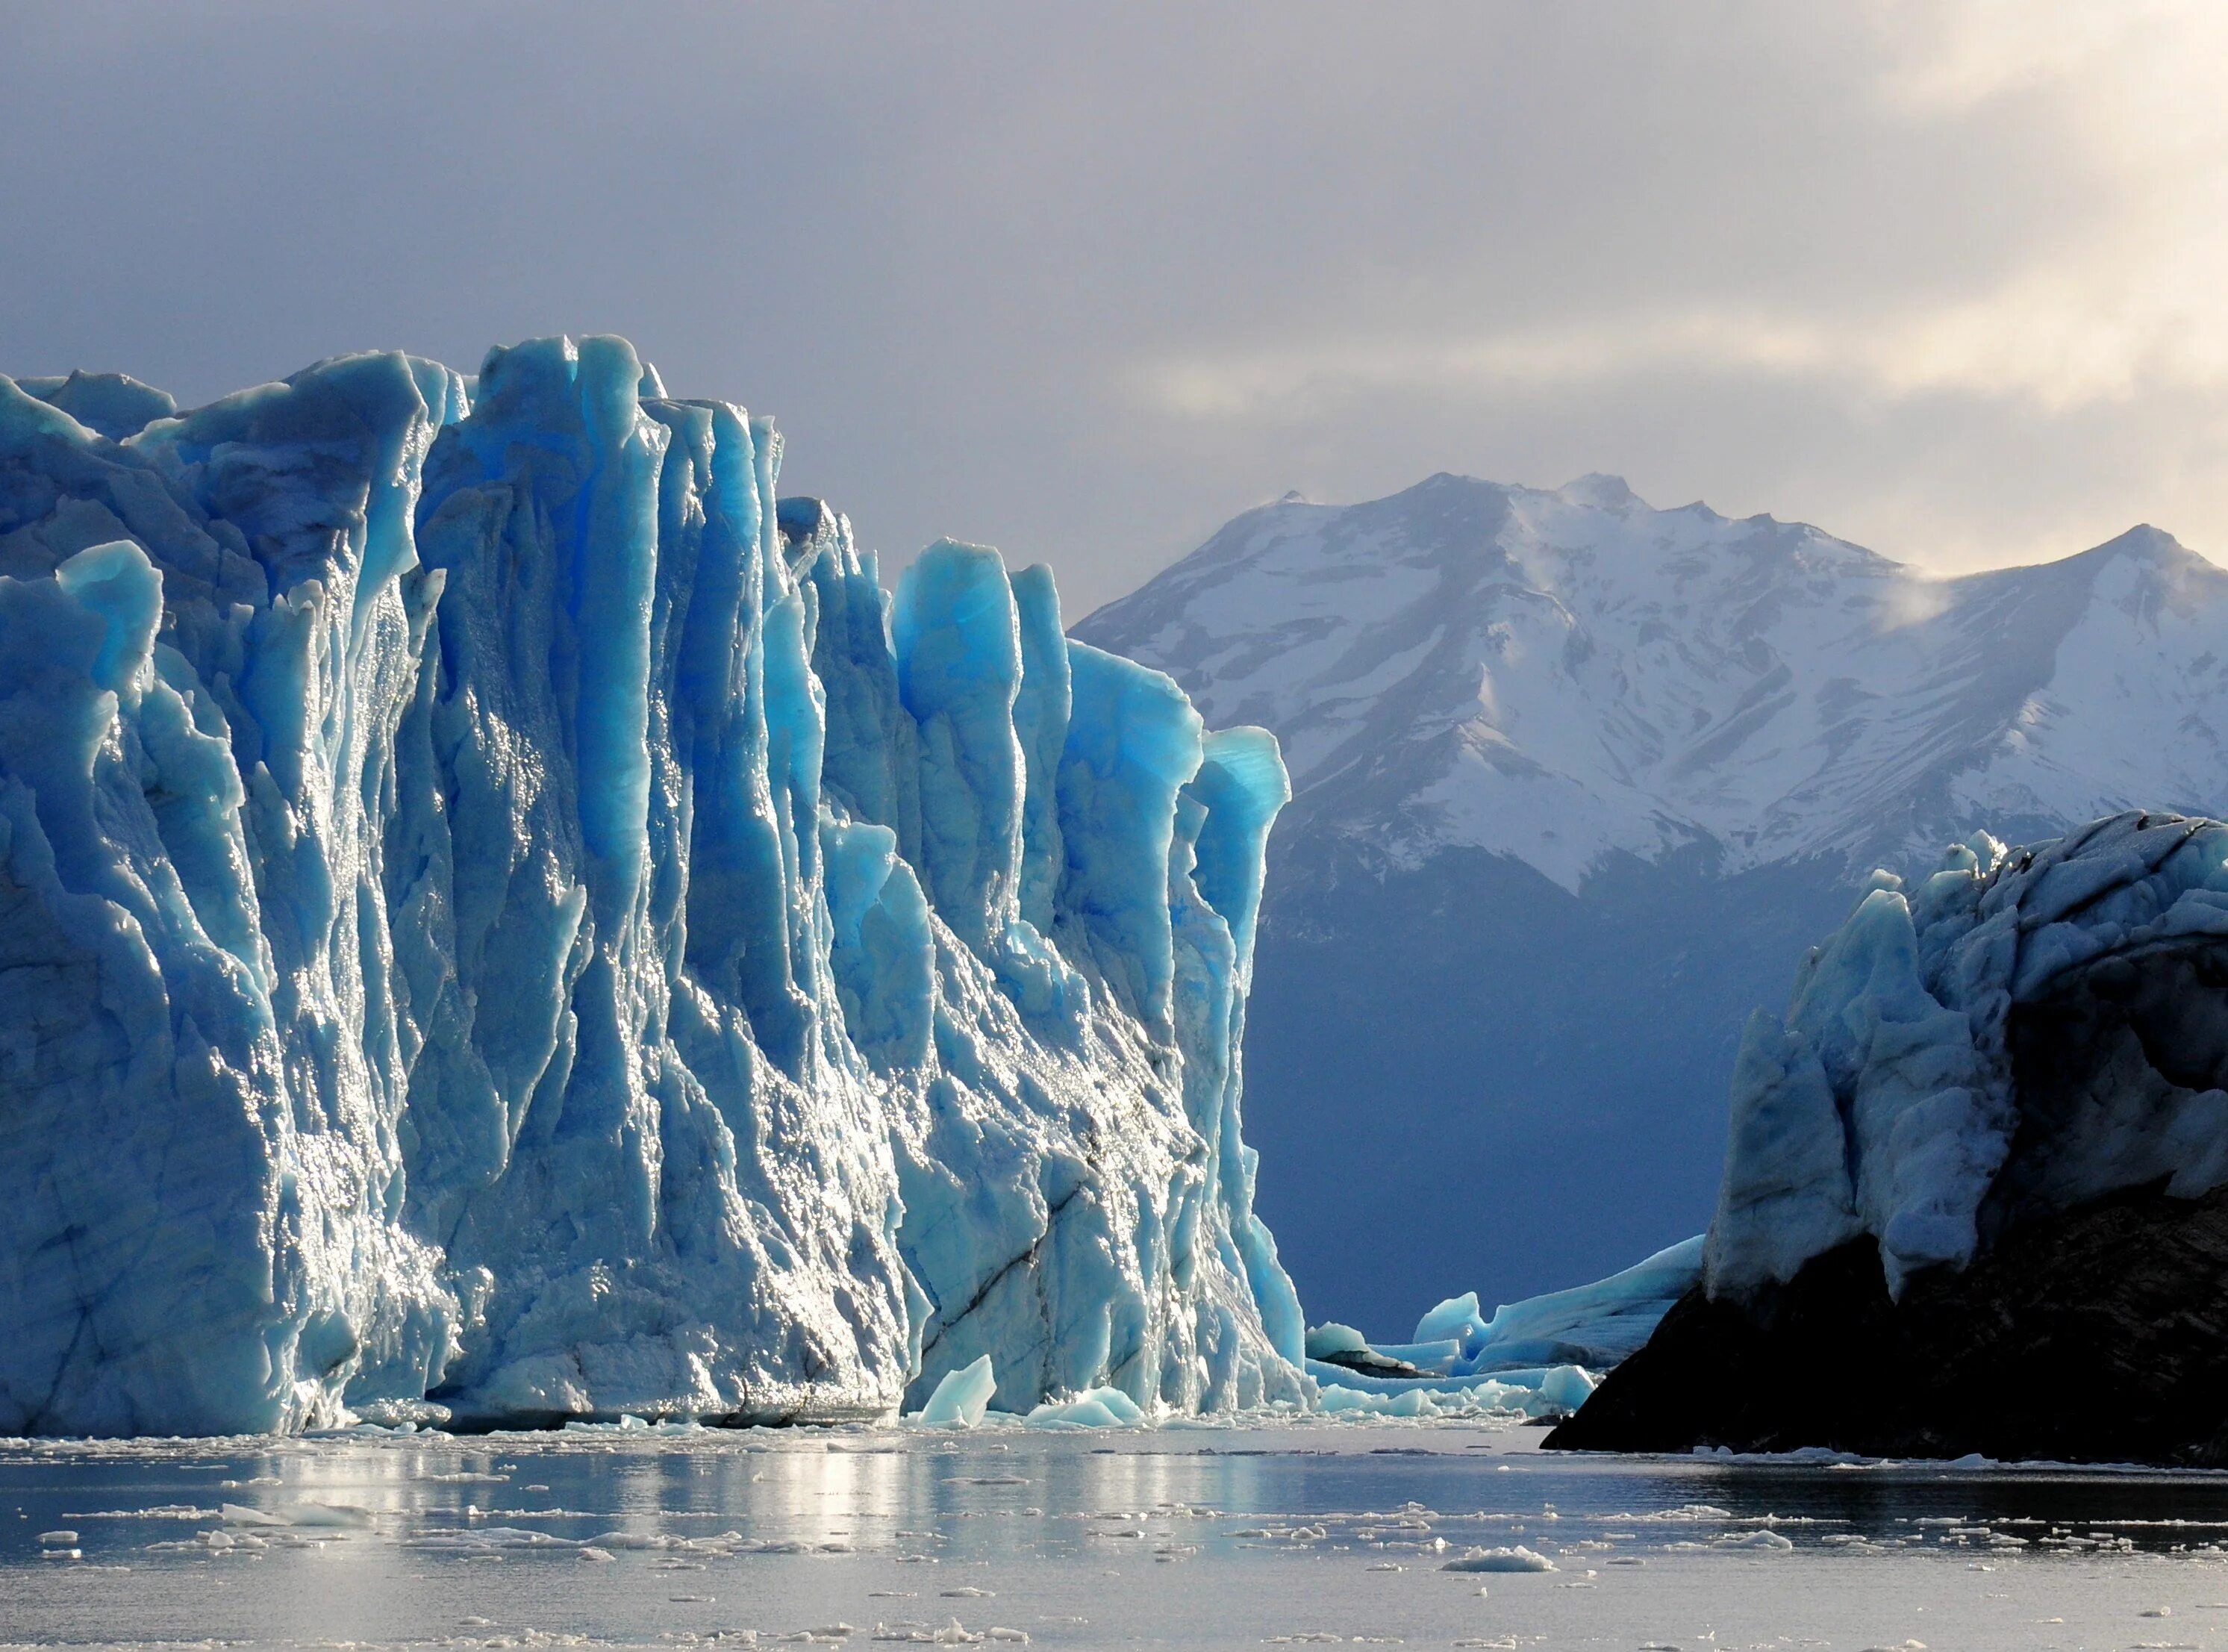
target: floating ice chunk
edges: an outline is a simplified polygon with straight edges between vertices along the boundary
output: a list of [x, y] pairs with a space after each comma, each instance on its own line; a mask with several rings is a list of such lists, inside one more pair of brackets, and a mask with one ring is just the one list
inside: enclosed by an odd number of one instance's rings
[[1463, 1359], [1463, 1344], [1459, 1338], [1449, 1338], [1441, 1341], [1375, 1345], [1372, 1351], [1384, 1357], [1412, 1365], [1420, 1370], [1438, 1374], [1453, 1374]]
[[1393, 1397], [1373, 1394], [1324, 1378], [1319, 1389], [1319, 1407], [1324, 1413], [1334, 1415], [1342, 1412], [1370, 1414], [1386, 1414]]
[[1549, 1369], [1540, 1380], [1537, 1391], [1545, 1405], [1559, 1411], [1574, 1412], [1582, 1405], [1598, 1384], [1598, 1378], [1578, 1365], [1562, 1365]]
[[354, 1408], [362, 1422], [388, 1428], [420, 1428], [442, 1426], [453, 1419], [450, 1408], [439, 1403], [421, 1399], [390, 1399], [367, 1401]]
[[1475, 1373], [1533, 1365], [1578, 1364], [1597, 1371], [1615, 1366], [1643, 1345], [1671, 1307], [1700, 1281], [1705, 1239], [1700, 1235], [1665, 1249], [1605, 1279], [1499, 1306], [1460, 1368]]
[[[1370, 1372], [1367, 1361], [1343, 1357], [1359, 1354], [1407, 1365], [1427, 1378], [1498, 1376], [1513, 1384], [1539, 1388], [1516, 1373], [1565, 1366], [1600, 1370], [1613, 1367], [1644, 1344], [1665, 1314], [1700, 1277], [1705, 1239], [1698, 1236], [1664, 1250], [1605, 1279], [1497, 1307], [1490, 1321], [1482, 1318], [1474, 1291], [1444, 1300], [1421, 1318], [1412, 1342], [1369, 1344], [1352, 1328], [1338, 1324], [1316, 1327], [1308, 1333], [1308, 1356], [1317, 1380], [1373, 1390], [1378, 1381], [1414, 1380], [1413, 1374]], [[1554, 1397], [1577, 1404], [1569, 1379], [1565, 1379]]]
[[1034, 1409], [1026, 1418], [1027, 1425], [1035, 1428], [1099, 1428], [1137, 1426], [1143, 1421], [1143, 1412], [1136, 1403], [1121, 1391], [1108, 1387], [1093, 1388], [1065, 1401], [1043, 1403]]
[[1440, 1570], [1458, 1572], [1552, 1572], [1558, 1569], [1551, 1559], [1524, 1545], [1474, 1549], [1459, 1557], [1443, 1562]]
[[1580, 1367], [1568, 1366], [1495, 1372], [1489, 1375], [1392, 1378], [1372, 1376], [1330, 1365], [1315, 1364], [1309, 1369], [1319, 1383], [1319, 1406], [1328, 1413], [1348, 1412], [1412, 1418], [1515, 1412], [1534, 1416], [1561, 1416], [1577, 1408], [1591, 1392], [1597, 1379]]
[[370, 1510], [355, 1506], [302, 1501], [287, 1507], [281, 1514], [285, 1523], [294, 1527], [338, 1529], [357, 1529], [369, 1527], [375, 1522]]
[[945, 1374], [921, 1410], [910, 1419], [922, 1425], [972, 1429], [981, 1424], [997, 1386], [991, 1359], [987, 1354], [962, 1368]]

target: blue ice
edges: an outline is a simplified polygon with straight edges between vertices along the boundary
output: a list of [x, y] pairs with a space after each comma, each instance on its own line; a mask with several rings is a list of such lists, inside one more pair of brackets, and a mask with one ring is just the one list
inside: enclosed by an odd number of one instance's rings
[[1266, 832], [1288, 792], [1273, 740], [1256, 729], [1210, 733], [1168, 677], [1064, 640], [1051, 575], [951, 542], [930, 547], [889, 594], [840, 512], [778, 495], [779, 434], [729, 403], [675, 400], [624, 340], [547, 338], [492, 351], [472, 376], [397, 354], [344, 356], [195, 410], [116, 375], [0, 384], [0, 1049], [10, 1085], [0, 1162], [0, 1429], [106, 1434], [294, 1430], [366, 1414], [512, 1423], [622, 1416], [733, 1420], [882, 1416], [929, 1400], [956, 1372], [1019, 1415], [1043, 1402], [1188, 1412], [1308, 1398], [1298, 1303], [1254, 1208], [1238, 1060]]

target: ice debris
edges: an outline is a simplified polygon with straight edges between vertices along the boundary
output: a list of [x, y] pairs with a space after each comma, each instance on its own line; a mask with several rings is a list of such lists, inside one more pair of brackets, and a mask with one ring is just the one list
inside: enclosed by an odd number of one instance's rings
[[985, 1354], [964, 1367], [944, 1374], [922, 1409], [909, 1418], [923, 1426], [972, 1429], [982, 1423], [996, 1387], [991, 1356]]
[[1536, 1417], [1560, 1417], [1578, 1409], [1597, 1384], [1599, 1378], [1582, 1367], [1569, 1365], [1462, 1378], [1382, 1378], [1311, 1363], [1309, 1368], [1320, 1384], [1319, 1405], [1324, 1412], [1408, 1418], [1466, 1417], [1499, 1412]]
[[1558, 1570], [1553, 1561], [1527, 1546], [1520, 1545], [1473, 1549], [1460, 1556], [1442, 1563], [1441, 1571], [1473, 1573], [1489, 1572], [1547, 1572]]
[[515, 1423], [618, 1416], [737, 1419], [885, 1414], [989, 1355], [1005, 1409], [1103, 1386], [1180, 1412], [1307, 1397], [1299, 1307], [1252, 1206], [1253, 1159], [1239, 1135], [1239, 1048], [1266, 831], [1289, 792], [1273, 740], [1258, 729], [1209, 733], [1169, 678], [1064, 639], [1051, 576], [953, 543], [932, 547], [890, 598], [839, 513], [775, 495], [780, 438], [736, 406], [672, 399], [624, 340], [553, 338], [491, 351], [475, 377], [400, 354], [349, 355], [189, 412], [123, 378], [0, 383], [0, 1430], [42, 1432], [255, 1432], [380, 1418]]
[[1029, 1427], [1050, 1429], [1133, 1427], [1144, 1421], [1144, 1412], [1128, 1396], [1117, 1388], [1097, 1387], [1065, 1400], [1047, 1401], [1033, 1409], [1025, 1420]]

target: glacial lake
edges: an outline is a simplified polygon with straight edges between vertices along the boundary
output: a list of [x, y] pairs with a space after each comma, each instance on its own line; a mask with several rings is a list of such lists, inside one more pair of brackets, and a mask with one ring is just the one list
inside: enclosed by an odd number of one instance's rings
[[[2228, 1476], [1815, 1462], [1572, 1457], [1538, 1450], [1539, 1428], [1384, 1420], [1121, 1431], [600, 1429], [461, 1437], [370, 1432], [284, 1440], [0, 1443], [0, 1644], [49, 1646], [445, 1647], [948, 1644], [1221, 1648], [1302, 1644], [1645, 1649], [2167, 1649], [2228, 1645]], [[1445, 1562], [1479, 1551], [1524, 1549], [1553, 1571], [1448, 1571]]]

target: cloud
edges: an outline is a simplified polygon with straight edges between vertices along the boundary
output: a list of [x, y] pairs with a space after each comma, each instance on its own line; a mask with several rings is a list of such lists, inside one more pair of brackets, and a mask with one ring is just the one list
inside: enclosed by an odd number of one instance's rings
[[[2228, 7], [2158, 0], [2110, 8], [1977, 3], [1873, 7], [1869, 62], [1860, 58], [1852, 144], [1883, 146], [1943, 127], [2041, 126], [2058, 134], [2054, 147], [2080, 197], [2065, 226], [2083, 233], [1997, 237], [1999, 253], [1961, 274], [1956, 256], [1880, 274], [1861, 292], [1812, 282], [1800, 255], [1751, 273], [1731, 295], [1672, 277], [1685, 291], [1663, 302], [1637, 268], [1627, 293], [1579, 291], [1557, 304], [1552, 291], [1507, 323], [1481, 327], [1418, 307], [1388, 332], [1297, 328], [1275, 343], [1228, 349], [1213, 343], [1136, 366], [1130, 387], [1155, 409], [1188, 419], [1229, 419], [1322, 410], [1355, 388], [1403, 386], [1493, 397], [1673, 370], [1745, 372], [1815, 381], [1822, 393], [1890, 400], [1951, 393], [2056, 414], [2095, 402], [2135, 403], [2152, 388], [2219, 393], [2228, 383], [2228, 304], [2221, 298], [2228, 234]], [[1770, 163], [1758, 155], [1749, 168], [1709, 182], [1736, 194]], [[1839, 234], [1862, 239], [1875, 227], [1852, 214]], [[1667, 266], [1687, 261], [1676, 245], [1663, 249]]]
[[1889, 553], [1953, 567], [2074, 550], [2146, 518], [2225, 553], [2228, 548], [2228, 11], [2212, 3], [1770, 4], [1154, 4], [1071, 9], [992, 0], [963, 9], [404, 3], [372, 10], [115, 1], [0, 13], [0, 94], [35, 139], [0, 146], [0, 371], [120, 366], [197, 400], [347, 348], [396, 344], [470, 365], [487, 344], [554, 329], [627, 332], [682, 392], [740, 399], [784, 422], [791, 486], [827, 493], [895, 560], [942, 532], [1053, 560], [1076, 609], [1125, 591], [1244, 507], [1296, 485], [1321, 498], [1370, 497], [1441, 468], [1551, 484], [1591, 469], [1623, 471], [1649, 496], [1805, 517]]
[[1353, 390], [1406, 387], [1494, 398], [1559, 387], [1612, 387], [1618, 380], [1668, 371], [1735, 372], [1815, 381], [1822, 393], [1886, 401], [1946, 394], [2016, 404], [2051, 415], [2099, 402], [2134, 403], [2154, 387], [2215, 393], [2228, 386], [2228, 339], [2197, 294], [2173, 280], [2124, 280], [2116, 269], [2088, 279], [2055, 269], [2022, 277], [1978, 298], [1875, 317], [1698, 308], [1625, 316], [1584, 317], [1476, 335], [1427, 330], [1386, 337], [1309, 340], [1283, 349], [1232, 355], [1195, 354], [1142, 365], [1132, 381], [1136, 394], [1156, 411], [1202, 420], [1318, 415]]

